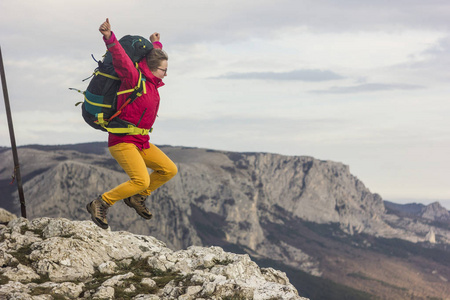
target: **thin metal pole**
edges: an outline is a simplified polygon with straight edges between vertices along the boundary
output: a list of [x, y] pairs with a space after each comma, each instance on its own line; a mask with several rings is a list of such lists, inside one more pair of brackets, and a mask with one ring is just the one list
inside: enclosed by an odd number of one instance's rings
[[3, 93], [6, 111], [9, 129], [10, 136], [13, 155], [14, 163], [14, 173], [13, 178], [15, 178], [17, 182], [18, 191], [21, 207], [21, 211], [22, 217], [26, 218], [26, 208], [24, 195], [21, 176], [20, 173], [19, 161], [18, 156], [13, 125], [12, 117], [11, 112], [8, 93], [7, 89], [5, 72], [4, 67], [1, 49], [0, 46], [0, 69], [2, 84]]

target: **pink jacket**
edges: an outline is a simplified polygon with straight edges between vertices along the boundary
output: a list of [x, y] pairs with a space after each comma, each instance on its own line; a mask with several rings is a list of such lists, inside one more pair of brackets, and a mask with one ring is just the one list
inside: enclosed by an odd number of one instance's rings
[[[161, 79], [154, 76], [149, 69], [144, 58], [137, 64], [140, 70], [146, 79], [146, 93], [139, 97], [132, 103], [127, 105], [119, 116], [119, 118], [134, 124], [138, 124], [138, 128], [150, 129], [154, 123], [159, 109], [160, 97], [157, 89], [164, 85]], [[122, 47], [113, 33], [108, 40], [104, 40], [107, 47], [112, 55], [114, 68], [121, 81], [120, 91], [134, 88], [138, 82], [139, 74], [135, 66]], [[150, 147], [149, 142], [149, 135], [130, 135], [120, 136], [109, 133], [108, 143], [108, 147], [121, 143], [130, 143], [135, 144], [140, 150], [145, 149]], [[117, 107], [120, 107], [127, 99], [128, 94], [118, 95], [118, 100]], [[153, 43], [154, 48], [162, 49], [162, 45], [159, 41]]]

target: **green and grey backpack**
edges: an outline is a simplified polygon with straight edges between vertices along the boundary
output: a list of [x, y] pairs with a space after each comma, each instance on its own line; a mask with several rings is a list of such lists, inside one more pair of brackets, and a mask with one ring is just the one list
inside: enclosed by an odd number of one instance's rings
[[[147, 135], [149, 130], [138, 128], [136, 125], [119, 118], [121, 112], [125, 106], [131, 103], [145, 92], [145, 78], [139, 70], [140, 77], [136, 88], [118, 92], [121, 82], [115, 71], [113, 66], [111, 53], [107, 51], [102, 61], [97, 61], [98, 66], [94, 71], [93, 75], [85, 80], [92, 78], [87, 88], [84, 92], [77, 90], [79, 92], [84, 94], [84, 101], [76, 104], [77, 105], [82, 104], [82, 115], [87, 124], [96, 129], [113, 133], [119, 135]], [[139, 61], [145, 57], [153, 48], [152, 42], [140, 36], [127, 35], [118, 40], [126, 52], [137, 68]], [[126, 102], [121, 107], [117, 107], [117, 96], [121, 94], [128, 94]]]

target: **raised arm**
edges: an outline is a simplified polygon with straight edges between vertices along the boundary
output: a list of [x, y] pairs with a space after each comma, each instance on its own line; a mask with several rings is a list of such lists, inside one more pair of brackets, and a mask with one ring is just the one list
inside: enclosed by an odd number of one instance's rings
[[138, 72], [133, 63], [120, 44], [111, 30], [111, 26], [108, 17], [105, 22], [100, 25], [99, 30], [103, 36], [103, 39], [109, 52], [111, 53], [113, 61], [114, 68], [120, 79], [124, 82], [130, 87], [136, 86], [139, 76]]
[[161, 42], [160, 41], [160, 34], [156, 32], [154, 33], [150, 36], [150, 40], [152, 43], [154, 47], [154, 48], [161, 49], [163, 48], [161, 47], [163, 47]]

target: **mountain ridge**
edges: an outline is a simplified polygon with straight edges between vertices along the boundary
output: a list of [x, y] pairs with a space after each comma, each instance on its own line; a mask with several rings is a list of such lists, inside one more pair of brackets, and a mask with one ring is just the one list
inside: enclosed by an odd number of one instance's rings
[[[120, 202], [110, 209], [108, 220], [113, 230], [127, 230], [136, 234], [151, 235], [163, 241], [172, 249], [184, 249], [190, 246], [216, 246], [249, 254], [252, 258], [263, 261], [269, 259], [275, 264], [283, 264], [285, 270], [296, 269], [312, 276], [305, 280], [329, 280], [357, 290], [373, 293], [385, 299], [395, 299], [413, 295], [418, 299], [446, 294], [445, 281], [450, 279], [449, 263], [444, 260], [437, 262], [429, 257], [439, 251], [440, 256], [447, 255], [450, 233], [446, 223], [417, 216], [398, 215], [386, 208], [383, 199], [369, 190], [361, 181], [350, 173], [350, 168], [342, 163], [318, 160], [307, 156], [288, 156], [266, 153], [242, 153], [185, 147], [161, 146], [178, 166], [179, 174], [150, 197], [149, 206], [155, 217], [149, 223], [134, 215], [132, 211]], [[74, 220], [88, 220], [84, 207], [88, 200], [128, 178], [107, 152], [106, 143], [90, 144], [101, 149], [90, 150], [87, 146], [67, 145], [60, 148], [19, 148], [26, 180], [25, 187], [30, 217], [68, 217]], [[322, 288], [313, 291], [303, 287], [298, 291], [311, 298]], [[0, 180], [7, 181], [8, 171], [0, 168]], [[1, 152], [0, 157], [4, 162], [9, 159], [6, 152]], [[299, 285], [303, 283], [294, 277], [292, 281]], [[417, 278], [416, 272], [423, 273], [423, 278]], [[400, 257], [391, 253], [403, 253]], [[430, 276], [428, 268], [434, 268]], [[362, 297], [345, 299], [366, 299]]]

